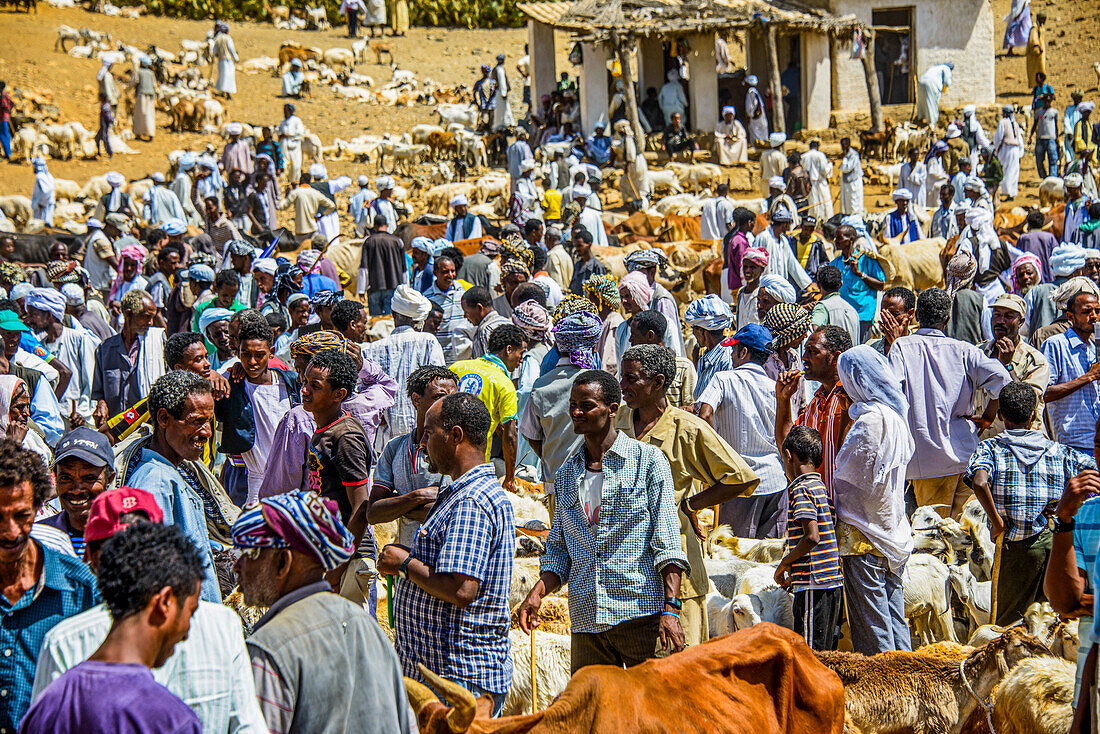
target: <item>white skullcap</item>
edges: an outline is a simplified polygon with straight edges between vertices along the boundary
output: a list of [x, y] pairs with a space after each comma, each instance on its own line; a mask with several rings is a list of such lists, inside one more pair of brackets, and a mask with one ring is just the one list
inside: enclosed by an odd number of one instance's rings
[[121, 173], [114, 171], [106, 173], [105, 178], [106, 182], [112, 187], [119, 187], [125, 184], [125, 179]]
[[85, 223], [88, 228], [102, 229], [104, 224], [98, 219], [93, 217], [88, 219], [87, 219]]
[[772, 148], [779, 147], [785, 143], [787, 139], [786, 135], [781, 132], [774, 132], [769, 135], [769, 143]]
[[911, 201], [913, 197], [911, 192], [907, 189], [903, 188], [900, 188], [893, 191], [891, 195], [893, 200], [900, 200]]
[[1076, 106], [1076, 110], [1083, 113], [1087, 112], [1091, 113], [1094, 109], [1095, 105], [1092, 101], [1083, 101]]
[[359, 175], [357, 180], [357, 184], [361, 187], [367, 187], [369, 184], [369, 178], [365, 175]]
[[958, 126], [953, 123], [948, 125], [946, 130], [945, 137], [949, 139], [955, 138], [961, 136], [961, 132], [958, 127]]
[[573, 194], [574, 198], [587, 197], [591, 195], [591, 189], [587, 186], [582, 185], [578, 186], [573, 186]]
[[1100, 259], [1100, 249], [1092, 248], [1083, 248], [1086, 260]]
[[394, 185], [394, 179], [390, 176], [381, 176], [376, 179], [376, 185], [379, 190], [380, 191], [388, 189], [393, 189]]
[[243, 125], [239, 122], [231, 122], [226, 125], [226, 132], [230, 135], [240, 135], [243, 131]]
[[275, 274], [278, 266], [277, 262], [272, 258], [261, 258], [254, 259], [252, 266], [252, 270], [262, 272], [271, 275]]
[[467, 197], [463, 194], [458, 194], [450, 200], [450, 207], [466, 206], [468, 205], [468, 201]]
[[312, 163], [309, 168], [309, 175], [316, 179], [327, 179], [327, 169], [322, 163]]
[[972, 104], [968, 104], [963, 107], [963, 114], [976, 114], [976, 105]]
[[400, 285], [394, 291], [391, 302], [391, 308], [394, 313], [408, 317], [418, 322], [424, 320], [431, 311], [431, 302], [423, 295], [415, 289], [407, 285]]
[[967, 178], [964, 184], [964, 190], [978, 191], [979, 192], [984, 189], [984, 183], [980, 178], [973, 176]]
[[64, 283], [61, 288], [60, 291], [65, 300], [66, 304], [70, 306], [77, 306], [83, 304], [85, 300], [85, 295], [82, 287], [75, 283]]
[[721, 114], [723, 117], [728, 114], [732, 115], [736, 114], [735, 108], [731, 105], [727, 105], [722, 108]]
[[786, 190], [786, 183], [782, 176], [774, 176], [769, 179], [768, 184], [769, 188], [773, 188], [778, 189], [784, 191]]
[[1083, 176], [1077, 172], [1071, 173], [1065, 176], [1064, 181], [1064, 185], [1069, 188], [1080, 188], [1083, 184]]
[[748, 75], [745, 79], [746, 84], [753, 86], [757, 85], [759, 79], [754, 75]]
[[165, 183], [165, 175], [161, 172], [158, 171], [151, 174], [150, 179], [159, 185]]

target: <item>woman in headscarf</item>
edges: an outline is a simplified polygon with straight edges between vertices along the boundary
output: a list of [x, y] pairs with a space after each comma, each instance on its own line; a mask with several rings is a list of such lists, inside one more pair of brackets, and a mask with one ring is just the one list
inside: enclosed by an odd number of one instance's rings
[[104, 54], [101, 60], [101, 67], [97, 74], [98, 92], [106, 98], [107, 103], [111, 106], [112, 112], [116, 111], [119, 97], [119, 92], [117, 84], [112, 72], [111, 68], [115, 62], [115, 58], [110, 54]]
[[197, 176], [195, 188], [196, 197], [200, 202], [212, 197], [221, 202], [222, 192], [226, 186], [226, 182], [219, 170], [217, 161], [210, 155], [204, 154], [196, 159], [197, 169]]
[[16, 375], [0, 375], [0, 434], [18, 443], [24, 448], [39, 454], [48, 467], [52, 462], [52, 452], [36, 429], [29, 426], [31, 411], [31, 400], [26, 383]]
[[853, 402], [849, 412], [853, 421], [838, 451], [832, 483], [837, 521], [836, 536], [843, 559], [844, 580], [854, 650], [867, 655], [890, 650], [911, 650], [910, 635], [904, 612], [902, 577], [913, 546], [912, 533], [905, 509], [905, 474], [915, 447], [906, 418], [909, 407], [898, 380], [885, 357], [869, 346], [859, 345], [841, 354], [837, 362], [840, 383]]
[[615, 336], [618, 326], [625, 321], [620, 312], [622, 305], [618, 282], [615, 277], [609, 274], [594, 274], [583, 285], [585, 295], [598, 309], [597, 313], [603, 324], [596, 348], [602, 362], [602, 369], [614, 375], [618, 375], [618, 360]]
[[233, 39], [229, 34], [229, 29], [226, 23], [220, 21], [215, 24], [215, 36], [213, 40], [213, 46], [212, 57], [217, 67], [217, 75], [214, 87], [214, 91], [225, 95], [227, 99], [237, 92], [235, 73], [235, 64], [239, 59]]
[[54, 225], [54, 212], [56, 204], [55, 183], [54, 178], [49, 172], [45, 160], [40, 157], [36, 157], [31, 160], [35, 176], [35, 183], [32, 194], [31, 201], [32, 217], [44, 221], [49, 227]]
[[747, 162], [747, 138], [745, 129], [735, 116], [736, 112], [734, 106], [727, 106], [722, 109], [722, 117], [715, 127], [715, 136], [718, 160], [719, 164], [724, 166], [739, 162]]
[[147, 285], [147, 280], [141, 273], [142, 266], [148, 254], [146, 248], [130, 237], [131, 243], [123, 246], [119, 252], [120, 268], [116, 277], [110, 288], [108, 300], [108, 304], [120, 301], [127, 292], [133, 289], [145, 289]]
[[133, 77], [134, 104], [132, 115], [132, 128], [135, 138], [145, 138], [151, 141], [155, 134], [155, 116], [157, 89], [156, 77], [150, 67], [151, 61], [147, 56], [142, 55], [140, 59], [140, 65]]
[[736, 307], [736, 330], [752, 323], [759, 323], [758, 308], [757, 303], [761, 278], [769, 260], [769, 252], [763, 248], [748, 247], [743, 254], [741, 264], [741, 278], [742, 286], [738, 292]]

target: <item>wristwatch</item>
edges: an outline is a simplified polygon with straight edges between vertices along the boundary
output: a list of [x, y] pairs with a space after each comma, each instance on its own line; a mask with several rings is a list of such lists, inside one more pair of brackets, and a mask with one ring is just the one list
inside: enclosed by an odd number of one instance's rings
[[412, 559], [411, 553], [409, 554], [399, 567], [398, 570], [398, 576], [403, 579], [407, 579], [407, 568]]
[[670, 606], [677, 610], [681, 610], [683, 603], [682, 599], [678, 597], [665, 597], [665, 605]]
[[1054, 518], [1053, 533], [1073, 532], [1075, 526], [1075, 518], [1071, 518], [1068, 522], [1064, 522], [1056, 517]]

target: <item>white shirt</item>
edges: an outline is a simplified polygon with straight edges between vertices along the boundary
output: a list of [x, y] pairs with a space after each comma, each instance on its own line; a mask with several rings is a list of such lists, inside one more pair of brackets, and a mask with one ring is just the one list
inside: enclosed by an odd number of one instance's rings
[[785, 491], [787, 483], [774, 438], [776, 407], [775, 380], [767, 375], [762, 366], [750, 362], [734, 369], [720, 372], [714, 375], [695, 403], [710, 405], [714, 410], [713, 423], [720, 436], [741, 455], [761, 480], [753, 495], [765, 495]]
[[707, 199], [702, 203], [701, 218], [701, 239], [708, 240], [721, 240], [730, 229], [732, 214], [732, 207], [727, 197], [716, 196]]
[[55, 357], [59, 362], [72, 372], [72, 377], [62, 397], [61, 406], [67, 420], [75, 404], [78, 413], [90, 422], [92, 417], [92, 407], [90, 398], [95, 367], [95, 351], [100, 341], [95, 335], [86, 330], [79, 330], [63, 327], [62, 333], [56, 342], [42, 343]]
[[766, 249], [770, 255], [764, 274], [773, 273], [790, 281], [798, 290], [802, 290], [809, 286], [812, 280], [798, 261], [797, 257], [787, 241], [787, 235], [780, 237], [775, 234], [773, 228], [769, 226], [757, 235], [752, 246]]
[[594, 472], [586, 469], [585, 476], [582, 480], [580, 493], [583, 505], [582, 509], [590, 524], [594, 525], [598, 523], [600, 510], [602, 502], [602, 494], [604, 483], [604, 472]]
[[[444, 366], [445, 362], [441, 345], [433, 335], [416, 331], [406, 325], [395, 328], [387, 338], [365, 345], [364, 355], [375, 362], [400, 385], [404, 385], [409, 375], [417, 369], [427, 365]], [[392, 406], [385, 411], [386, 425], [385, 434], [390, 437], [400, 436], [410, 432], [415, 428], [416, 412], [405, 390], [399, 390]]]
[[297, 151], [300, 147], [302, 138], [305, 134], [305, 127], [301, 120], [295, 115], [291, 115], [283, 120], [278, 126], [277, 131], [280, 140], [283, 147], [284, 151]]
[[270, 373], [271, 385], [257, 385], [246, 380], [244, 386], [252, 404], [255, 427], [255, 438], [252, 449], [242, 454], [248, 473], [249, 496], [257, 496], [265, 474], [274, 434], [280, 420], [291, 408], [289, 396], [285, 387], [275, 374]]

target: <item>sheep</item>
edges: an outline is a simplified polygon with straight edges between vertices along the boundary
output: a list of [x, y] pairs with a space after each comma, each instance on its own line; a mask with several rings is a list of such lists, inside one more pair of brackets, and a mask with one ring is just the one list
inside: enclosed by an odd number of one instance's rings
[[226, 120], [226, 111], [223, 105], [219, 101], [212, 99], [207, 99], [203, 101], [202, 106], [206, 123], [214, 132], [223, 126]]
[[32, 211], [30, 198], [23, 195], [0, 195], [0, 211], [9, 219], [17, 223], [26, 223], [30, 221]]
[[711, 591], [706, 595], [704, 603], [707, 610], [708, 630], [710, 639], [731, 633], [737, 629], [732, 611], [732, 600], [715, 591]]
[[327, 15], [327, 11], [325, 7], [311, 7], [307, 6], [305, 10], [310, 27], [322, 31], [331, 29], [331, 25], [328, 20]]
[[315, 134], [307, 132], [302, 138], [301, 147], [303, 160], [309, 163], [318, 162], [323, 162], [324, 158], [323, 147], [319, 137]]
[[720, 525], [708, 537], [708, 549], [712, 557], [728, 557], [735, 556], [759, 563], [774, 563], [782, 559], [786, 551], [786, 539], [746, 539], [733, 536], [728, 525]]
[[979, 647], [999, 637], [1005, 632], [1007, 628], [991, 624], [986, 624], [981, 626], [971, 634], [967, 644], [975, 647]]
[[1064, 734], [1068, 732], [1073, 718], [1073, 696], [1075, 680], [1075, 665], [1065, 660], [1048, 656], [1037, 656], [1021, 661], [1003, 678], [994, 695], [993, 702], [994, 727], [998, 734], [1033, 734], [1039, 732], [1046, 734]]
[[54, 45], [54, 51], [58, 51], [59, 49], [63, 52], [67, 52], [66, 41], [79, 46], [83, 40], [78, 29], [72, 27], [67, 25], [59, 25], [57, 28], [57, 38]]
[[569, 635], [546, 632], [541, 629], [534, 633], [533, 640], [520, 630], [512, 630], [509, 634], [514, 673], [504, 706], [502, 716], [512, 716], [530, 713], [531, 689], [530, 659], [532, 643], [535, 649], [536, 681], [536, 710], [545, 709], [565, 688], [569, 681], [571, 673], [571, 639]]
[[1039, 194], [1040, 208], [1045, 209], [1051, 207], [1060, 202], [1065, 201], [1065, 188], [1063, 179], [1056, 176], [1048, 176], [1040, 183]]
[[446, 161], [441, 161], [434, 165], [431, 170], [431, 182], [434, 184], [440, 184], [453, 182], [454, 174], [449, 165]]
[[261, 56], [245, 60], [239, 66], [242, 72], [248, 74], [255, 74], [274, 70], [278, 65], [278, 59], [268, 56]]
[[425, 206], [428, 211], [437, 214], [447, 214], [449, 210], [449, 203], [451, 199], [460, 194], [470, 199], [474, 193], [474, 184], [467, 182], [451, 183], [434, 186], [425, 193]]
[[1024, 615], [1023, 622], [1032, 634], [1044, 641], [1050, 640], [1052, 631], [1059, 619], [1048, 602], [1035, 602], [1028, 607]]
[[513, 566], [509, 598], [509, 608], [514, 609], [523, 601], [539, 579], [540, 573], [540, 557], [516, 557], [513, 562]]
[[110, 192], [110, 186], [107, 182], [106, 178], [106, 174], [100, 174], [90, 177], [81, 189], [77, 198], [88, 199], [86, 200], [97, 201], [103, 196]]
[[674, 171], [670, 170], [661, 170], [649, 169], [646, 175], [649, 190], [655, 192], [659, 190], [667, 190], [674, 194], [683, 193], [683, 189], [680, 184], [680, 182]]
[[55, 190], [55, 194], [58, 201], [73, 201], [80, 198], [81, 188], [77, 182], [71, 180], [54, 177]]
[[951, 620], [950, 600], [947, 590], [950, 575], [946, 565], [935, 557], [925, 554], [918, 554], [910, 557], [905, 569], [905, 577], [903, 583], [905, 614], [914, 632], [924, 644], [942, 640], [957, 641]]
[[520, 495], [510, 492], [505, 492], [512, 505], [516, 526], [524, 526], [528, 521], [536, 520], [542, 523], [546, 528], [550, 528], [550, 518], [549, 513], [545, 505], [537, 499]]
[[681, 186], [689, 188], [693, 192], [697, 192], [701, 189], [715, 185], [721, 180], [722, 172], [719, 166], [709, 163], [701, 163], [687, 164], [675, 162], [671, 162], [667, 165], [676, 175]]
[[36, 147], [39, 140], [38, 132], [31, 126], [25, 126], [12, 135], [12, 159], [23, 159], [29, 163], [30, 159], [34, 156]]
[[509, 188], [509, 179], [506, 175], [499, 172], [490, 172], [478, 178], [475, 183], [475, 191], [477, 195], [476, 201], [483, 202], [488, 202], [493, 196], [507, 197]]
[[324, 63], [333, 68], [339, 67], [348, 70], [353, 69], [356, 61], [354, 53], [350, 50], [342, 47], [335, 47], [326, 50], [323, 55], [323, 59]]
[[734, 557], [736, 558], [713, 558], [703, 559], [713, 589], [729, 599], [741, 593], [750, 593], [743, 590], [746, 584], [762, 588], [770, 583], [774, 583], [774, 576], [775, 566], [768, 564], [760, 564]]
[[972, 630], [991, 622], [991, 581], [978, 582], [966, 564], [955, 566], [949, 566], [948, 570], [952, 587], [956, 594], [966, 607], [971, 623]]
[[46, 124], [39, 127], [40, 134], [51, 144], [55, 146], [59, 157], [67, 160], [73, 158], [76, 139], [75, 131], [69, 125], [55, 124]]
[[682, 214], [688, 216], [700, 216], [702, 201], [695, 195], [687, 192], [664, 197], [654, 204], [653, 208], [659, 216], [663, 217], [669, 214]]
[[361, 39], [357, 39], [352, 42], [351, 47], [355, 63], [363, 63], [365, 60], [365, 54], [368, 41], [365, 37]]
[[426, 144], [429, 134], [436, 133], [442, 133], [446, 131], [443, 128], [437, 125], [425, 123], [414, 125], [409, 131], [411, 142], [414, 144]]
[[845, 687], [845, 709], [853, 724], [864, 734], [910, 731], [928, 734], [957, 734], [979, 705], [979, 700], [987, 700], [993, 689], [1013, 666], [1026, 659], [1048, 654], [1042, 643], [1019, 628], [1012, 628], [999, 638], [976, 650], [963, 660], [910, 652], [887, 652], [868, 657], [854, 653], [830, 652], [815, 652], [822, 663], [837, 673]]
[[421, 160], [422, 156], [429, 152], [428, 146], [424, 145], [399, 144], [393, 147], [394, 170], [399, 171], [408, 176], [412, 176], [412, 167]]
[[750, 627], [763, 621], [774, 623], [789, 629], [794, 629], [793, 603], [791, 595], [785, 590], [774, 585], [754, 592], [740, 594], [731, 599], [730, 610], [734, 628], [738, 630]]

